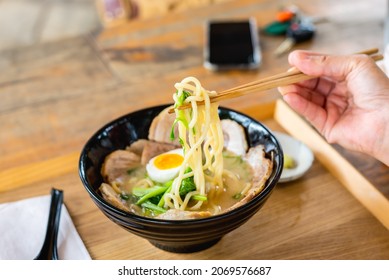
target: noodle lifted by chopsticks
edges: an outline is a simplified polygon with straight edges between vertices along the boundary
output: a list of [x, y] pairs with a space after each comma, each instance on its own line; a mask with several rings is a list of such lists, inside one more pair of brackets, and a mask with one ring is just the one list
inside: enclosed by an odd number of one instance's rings
[[[178, 137], [184, 151], [184, 161], [181, 167], [177, 178], [173, 182], [171, 191], [165, 195], [165, 205], [170, 208], [195, 210], [199, 209], [206, 200], [211, 200], [217, 193], [223, 189], [222, 173], [223, 175], [223, 158], [222, 154], [224, 143], [223, 138], [223, 134], [218, 113], [218, 104], [210, 102], [210, 97], [216, 95], [216, 93], [205, 90], [197, 79], [193, 77], [187, 77], [180, 82], [175, 84], [176, 92], [173, 96], [175, 103], [176, 120], [174, 124], [178, 126]], [[194, 183], [195, 189], [187, 193], [184, 198], [180, 194], [180, 190], [184, 181], [192, 179]], [[191, 103], [191, 108], [184, 110], [176, 109], [181, 105]], [[195, 203], [188, 206], [190, 199], [197, 196], [205, 199], [192, 199]], [[204, 106], [198, 106], [196, 102], [203, 102]]]

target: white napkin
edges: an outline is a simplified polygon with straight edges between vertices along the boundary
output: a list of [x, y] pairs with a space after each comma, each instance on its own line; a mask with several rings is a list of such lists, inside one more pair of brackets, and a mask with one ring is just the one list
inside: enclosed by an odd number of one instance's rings
[[[7, 260], [25, 260], [34, 259], [39, 252], [45, 237], [51, 199], [51, 195], [36, 197], [9, 203], [0, 204], [0, 259]], [[91, 260], [90, 256], [78, 233], [64, 204], [62, 205], [60, 224], [57, 243], [58, 247], [58, 255], [61, 260], [83, 260], [81, 259]]]

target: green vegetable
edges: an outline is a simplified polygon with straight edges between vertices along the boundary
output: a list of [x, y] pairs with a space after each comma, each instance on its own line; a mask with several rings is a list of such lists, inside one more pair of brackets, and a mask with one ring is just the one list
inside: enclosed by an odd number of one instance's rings
[[167, 182], [163, 185], [167, 187], [168, 187], [166, 191], [161, 195], [157, 204], [159, 207], [163, 207], [164, 203], [164, 199], [165, 195], [171, 191], [173, 180]]
[[167, 192], [168, 194], [171, 190], [171, 184], [168, 188], [163, 194], [160, 198], [160, 199], [157, 205], [160, 207], [163, 207], [164, 205], [164, 198]]
[[175, 105], [175, 108], [179, 107], [179, 106], [183, 105], [183, 104], [187, 97], [191, 96], [191, 93], [187, 91], [184, 90], [180, 96], [179, 94], [177, 101]]
[[194, 182], [193, 176], [182, 180], [179, 192], [180, 196], [183, 197], [188, 193], [196, 190], [196, 186]]
[[136, 187], [134, 189], [133, 187], [132, 194], [137, 197], [142, 197], [147, 194], [153, 190], [153, 188]]
[[180, 138], [178, 139], [180, 144], [183, 149], [184, 155], [186, 153], [184, 145], [184, 142], [182, 138]]
[[183, 123], [186, 128], [188, 128], [188, 123], [185, 118], [181, 116], [182, 117], [178, 117], [174, 120], [171, 130], [170, 135], [170, 139], [173, 140], [175, 139], [174, 129], [176, 124], [180, 121]]
[[242, 195], [241, 193], [238, 193], [234, 195], [233, 198], [239, 200], [237, 199], [241, 199]]
[[142, 203], [141, 206], [143, 208], [149, 209], [150, 210], [156, 214], [165, 213], [166, 211], [167, 210], [154, 204], [149, 201], [145, 201], [147, 202]]
[[[179, 193], [182, 198], [185, 197], [186, 194], [192, 191], [196, 190], [196, 186], [194, 182], [194, 177], [192, 176], [182, 180], [180, 188]], [[189, 167], [185, 170], [185, 174], [190, 172], [193, 170]]]
[[129, 169], [125, 172], [129, 175], [131, 175], [135, 169]]
[[169, 187], [171, 187], [173, 183], [173, 180], [171, 180], [169, 181], [165, 183], [164, 182], [164, 186]]
[[[167, 186], [154, 186], [156, 187], [148, 188], [134, 188], [133, 190], [133, 194], [141, 198], [135, 203], [138, 205], [140, 205], [153, 197], [155, 197], [164, 193], [169, 187]], [[160, 199], [159, 197], [158, 200]]]
[[199, 195], [193, 195], [191, 198], [198, 201], [207, 201], [207, 196], [201, 195], [197, 194]]
[[129, 201], [130, 196], [127, 194], [125, 194], [121, 193], [120, 196], [120, 198], [127, 201], [128, 199]]
[[[188, 127], [188, 123], [183, 112], [181, 111], [179, 111], [175, 120], [172, 126], [171, 132], [170, 135], [171, 140], [173, 140], [175, 139], [174, 130], [175, 127], [178, 122], [181, 121], [187, 129]], [[179, 95], [175, 104], [174, 108], [177, 108], [183, 104], [187, 97], [191, 96], [191, 93], [188, 91], [183, 91], [181, 95]]]

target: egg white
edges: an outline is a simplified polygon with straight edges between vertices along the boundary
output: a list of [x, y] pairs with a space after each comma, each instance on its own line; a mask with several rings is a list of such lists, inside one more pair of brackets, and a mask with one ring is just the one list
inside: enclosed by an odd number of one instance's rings
[[183, 149], [176, 149], [156, 156], [149, 161], [146, 166], [146, 170], [150, 179], [156, 182], [161, 183], [165, 183], [173, 179], [177, 176], [180, 169], [181, 165], [178, 166], [173, 168], [165, 169], [161, 169], [156, 166], [154, 162], [160, 156], [164, 154], [177, 154], [183, 157], [184, 156], [183, 151]]

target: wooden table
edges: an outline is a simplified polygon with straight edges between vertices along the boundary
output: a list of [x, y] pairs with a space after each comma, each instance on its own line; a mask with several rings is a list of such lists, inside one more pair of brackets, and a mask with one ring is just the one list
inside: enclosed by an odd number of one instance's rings
[[[244, 225], [226, 236], [212, 248], [194, 254], [173, 254], [156, 249], [145, 240], [128, 233], [108, 220], [96, 207], [81, 184], [78, 174], [78, 156], [84, 144], [95, 131], [108, 121], [134, 110], [163, 103], [171, 103], [174, 83], [189, 75], [199, 78], [206, 89], [223, 89], [285, 70], [288, 66], [286, 57], [274, 57], [272, 51], [284, 38], [261, 35], [263, 62], [259, 71], [212, 73], [202, 68], [203, 32], [204, 21], [213, 18], [244, 18], [254, 15], [260, 28], [271, 22], [283, 1], [263, 0], [241, 0], [152, 19], [132, 22], [91, 35], [82, 36], [25, 48], [7, 50], [0, 54], [0, 128], [0, 203], [48, 194], [52, 186], [64, 189], [65, 202], [77, 229], [93, 259], [389, 259], [389, 232], [342, 184], [320, 161], [316, 160], [308, 173], [302, 179], [286, 184], [279, 184], [263, 209]], [[317, 25], [318, 31], [313, 41], [302, 44], [299, 48], [336, 53], [350, 53], [373, 47], [382, 47], [383, 29], [386, 8], [384, 0], [313, 1], [295, 0], [305, 13], [326, 20]], [[284, 131], [283, 127], [272, 118], [265, 105], [279, 98], [278, 93], [274, 90], [224, 102], [221, 105], [242, 111], [261, 120], [272, 129]], [[336, 147], [377, 189], [385, 198], [389, 199], [389, 168], [368, 157], [344, 151]]]

